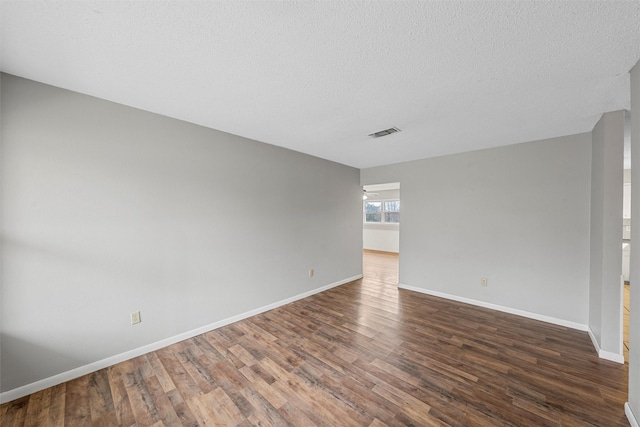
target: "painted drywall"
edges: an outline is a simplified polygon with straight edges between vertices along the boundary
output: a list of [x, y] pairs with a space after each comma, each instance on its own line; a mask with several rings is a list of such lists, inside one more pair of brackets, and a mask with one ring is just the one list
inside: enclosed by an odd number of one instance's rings
[[387, 252], [399, 253], [399, 225], [376, 225], [364, 224], [363, 229], [363, 249]]
[[[386, 224], [366, 223], [363, 224], [363, 249], [399, 253], [399, 224]], [[400, 190], [382, 190], [376, 192], [377, 194], [368, 196], [367, 201], [400, 200]]]
[[[531, 313], [586, 328], [588, 320], [590, 173], [591, 161], [591, 134], [587, 133], [503, 147], [361, 170], [361, 184], [400, 182], [402, 190], [402, 224], [400, 230], [400, 284], [418, 289]], [[488, 287], [481, 286], [481, 278], [488, 278]]]
[[[300, 294], [352, 277], [362, 273], [362, 192], [357, 169], [5, 74], [1, 75], [2, 153], [2, 385], [4, 392]], [[132, 327], [128, 314], [140, 309], [143, 322]], [[314, 277], [308, 278], [308, 269], [315, 269]]]
[[[630, 286], [630, 311], [629, 334], [630, 345], [629, 352], [629, 400], [625, 409], [631, 425], [639, 425], [640, 421], [640, 350], [638, 346], [640, 342], [640, 293], [637, 287]], [[631, 171], [632, 199], [640, 201], [640, 62], [630, 71], [631, 103], [630, 113], [631, 131]], [[630, 282], [635, 283], [640, 283], [640, 231], [640, 227], [631, 227], [631, 249]], [[632, 201], [631, 206], [631, 220], [636, 224], [640, 223], [640, 204]]]
[[624, 110], [604, 114], [592, 130], [590, 254], [589, 317], [589, 329], [601, 356], [623, 362], [622, 341], [622, 245], [623, 208], [625, 116]]

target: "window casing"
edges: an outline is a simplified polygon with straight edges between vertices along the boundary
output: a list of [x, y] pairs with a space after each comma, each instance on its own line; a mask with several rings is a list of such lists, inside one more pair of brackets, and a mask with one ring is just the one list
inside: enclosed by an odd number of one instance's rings
[[382, 201], [378, 200], [370, 200], [364, 201], [364, 223], [393, 223], [398, 224], [400, 219], [400, 200], [386, 200]]

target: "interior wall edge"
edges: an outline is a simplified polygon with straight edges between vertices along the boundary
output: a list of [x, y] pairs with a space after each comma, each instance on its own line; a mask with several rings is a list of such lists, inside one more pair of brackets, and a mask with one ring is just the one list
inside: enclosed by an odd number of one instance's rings
[[632, 427], [640, 427], [640, 423], [633, 412], [632, 411], [628, 402], [624, 405], [625, 410], [625, 414], [631, 426]]
[[624, 364], [625, 362], [623, 353], [616, 353], [608, 351], [602, 349], [597, 340], [595, 335], [590, 327], [588, 327], [588, 333], [594, 347], [600, 358], [614, 362]]

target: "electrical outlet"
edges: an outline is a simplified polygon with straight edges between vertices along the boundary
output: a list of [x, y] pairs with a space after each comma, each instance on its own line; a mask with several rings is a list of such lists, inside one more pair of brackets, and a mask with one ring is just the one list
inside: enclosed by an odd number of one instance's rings
[[141, 316], [140, 311], [135, 311], [137, 312], [133, 312], [130, 314], [131, 320], [131, 324], [133, 325], [141, 322]]
[[313, 269], [309, 269], [309, 277], [313, 277], [314, 275], [314, 271]]
[[481, 281], [481, 286], [482, 286], [486, 287], [488, 284], [488, 279], [486, 278], [482, 278]]

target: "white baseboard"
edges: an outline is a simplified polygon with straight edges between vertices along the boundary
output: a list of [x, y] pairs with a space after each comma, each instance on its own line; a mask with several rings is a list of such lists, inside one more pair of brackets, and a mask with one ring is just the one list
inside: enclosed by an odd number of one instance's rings
[[341, 285], [360, 279], [364, 276], [360, 274], [298, 295], [275, 302], [271, 304], [194, 329], [141, 347], [118, 354], [71, 370], [4, 392], [0, 393], [0, 403], [5, 403], [28, 395], [116, 364], [142, 355], [227, 325], [299, 300]]
[[528, 318], [554, 324], [582, 331], [588, 331], [588, 326], [587, 325], [530, 312], [476, 300], [440, 292], [412, 286], [409, 285], [399, 284], [399, 288], [426, 294], [451, 300], [491, 309]]
[[467, 298], [408, 285], [398, 284], [399, 288], [422, 293], [469, 304], [491, 309], [533, 319], [582, 331], [587, 331], [590, 337], [599, 357], [603, 359], [619, 363], [624, 364], [624, 355], [607, 351], [601, 349], [592, 331], [587, 325], [530, 312]]
[[600, 358], [623, 364], [625, 364], [624, 355], [603, 350], [598, 343], [594, 333], [592, 332], [591, 328], [588, 328], [588, 333], [591, 339], [592, 343], [598, 354]]
[[631, 427], [640, 427], [640, 425], [638, 419], [637, 419], [632, 411], [628, 402], [626, 402], [624, 406], [626, 415]]

